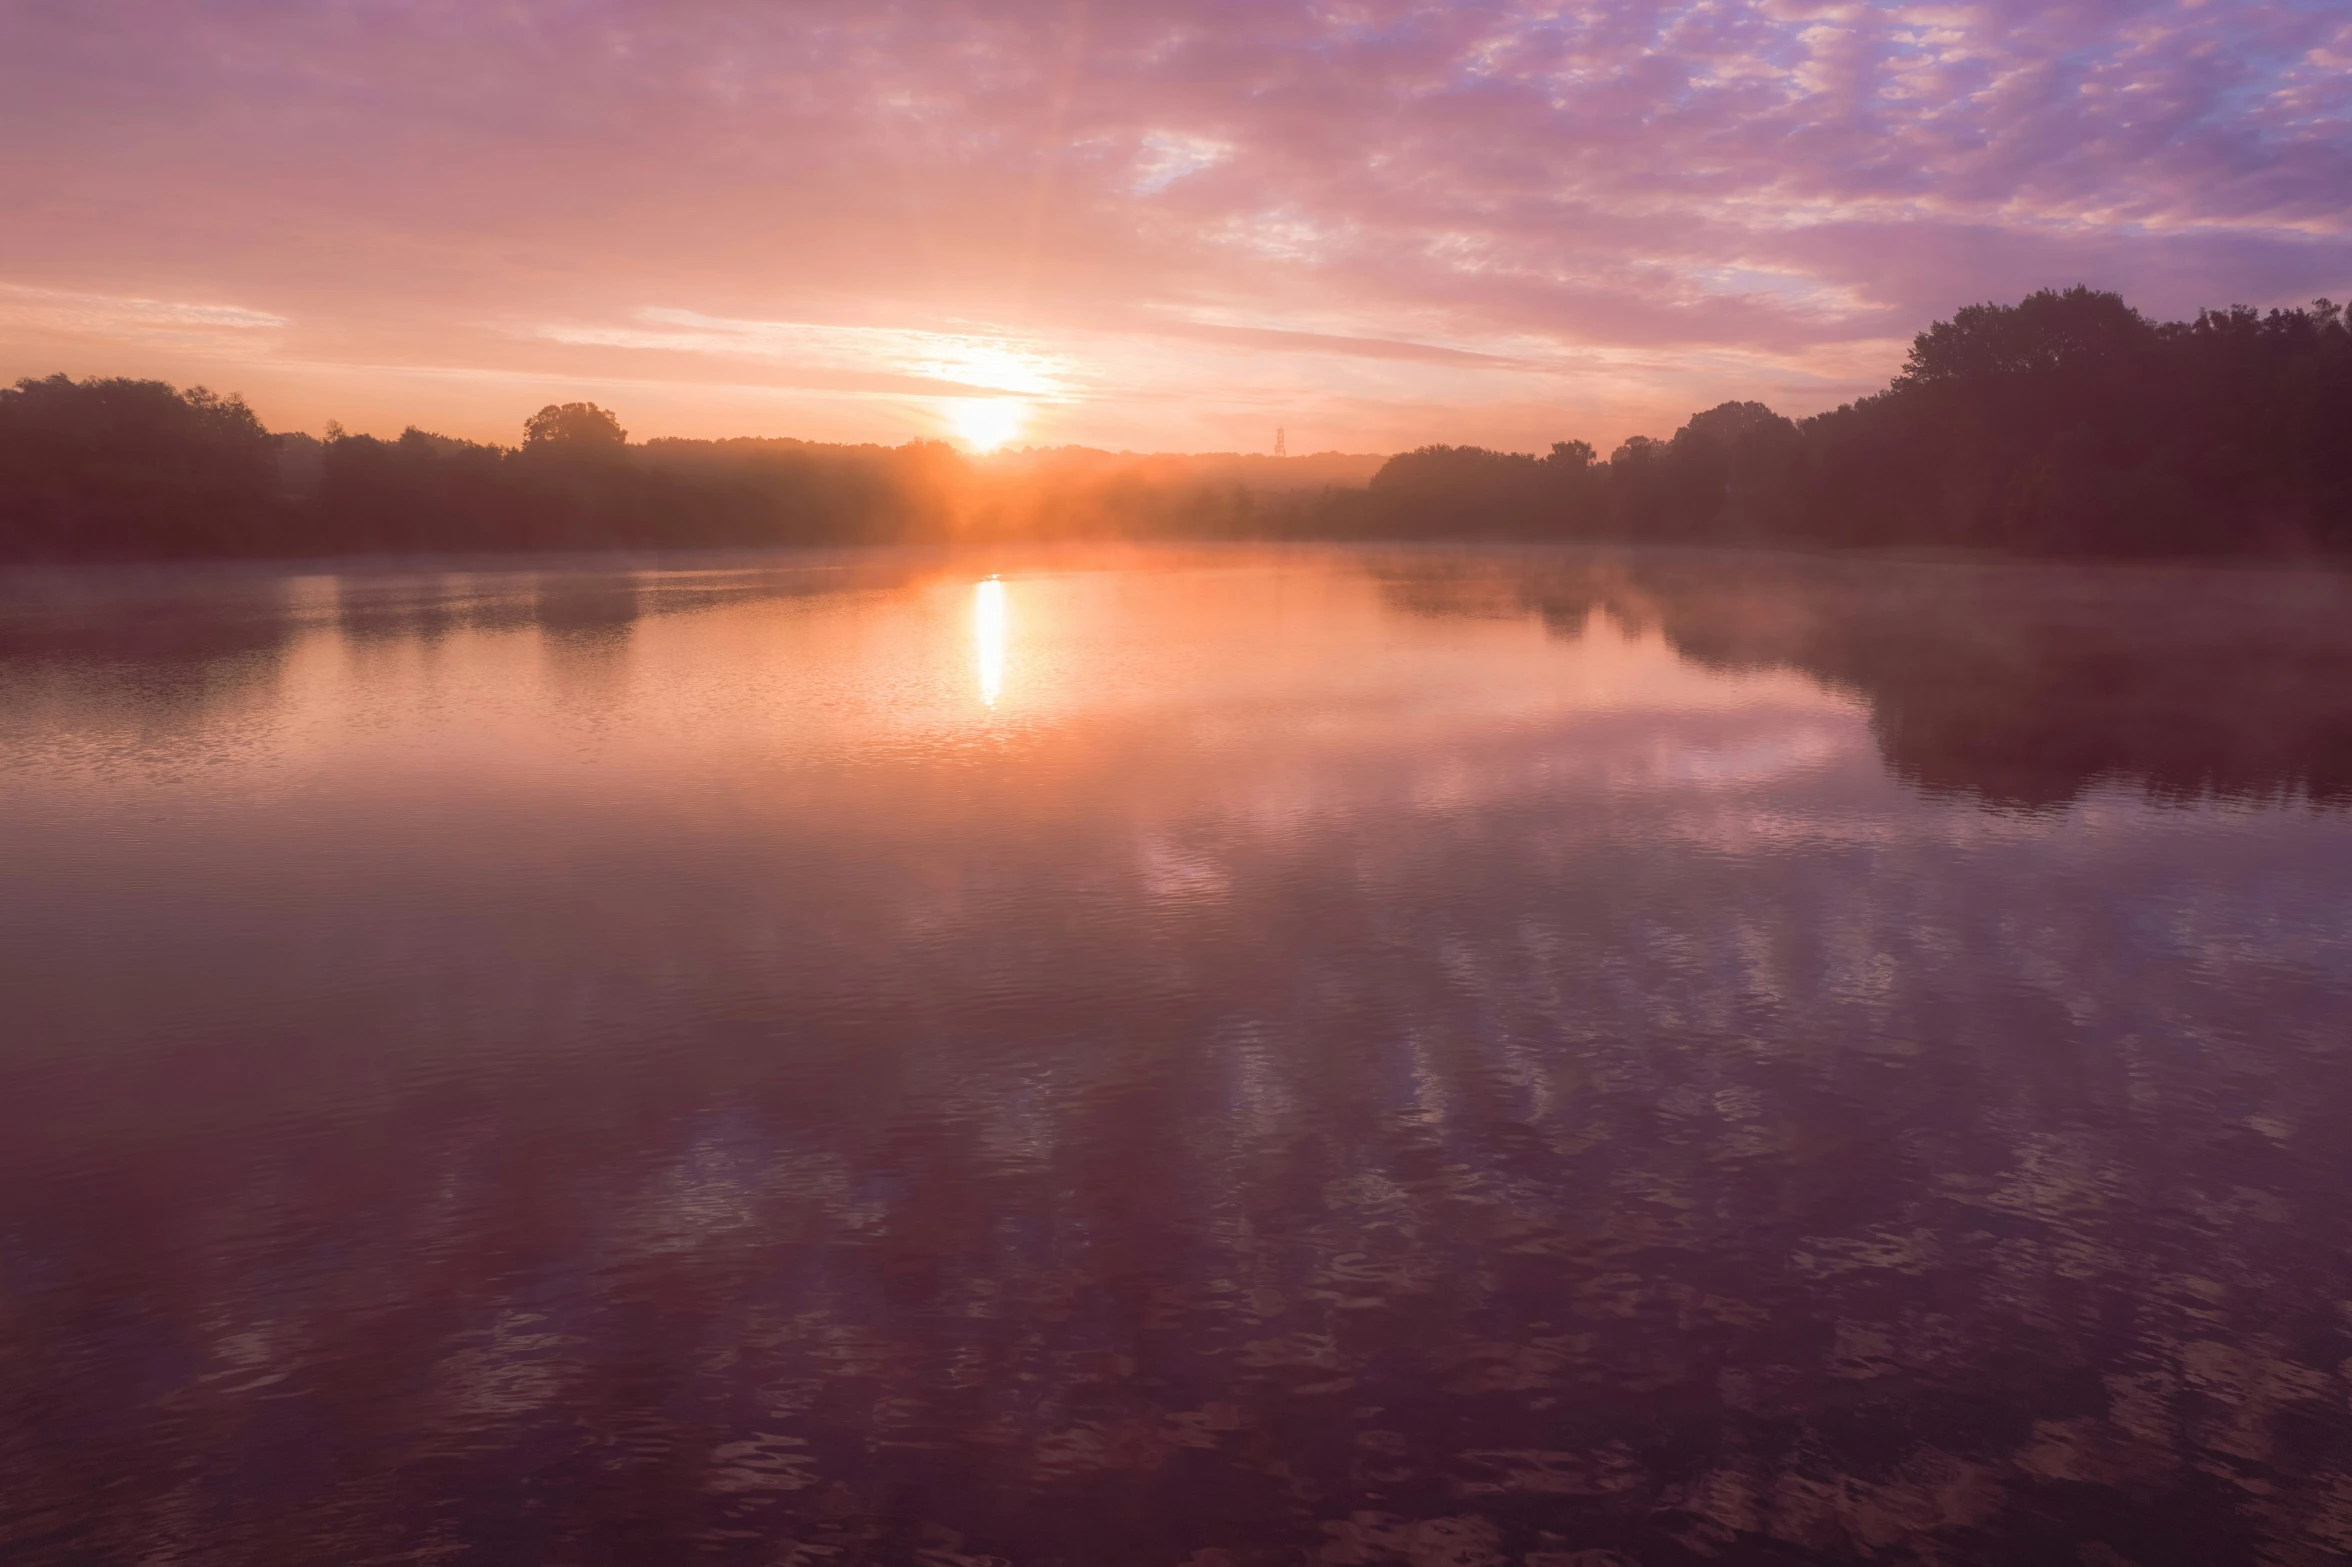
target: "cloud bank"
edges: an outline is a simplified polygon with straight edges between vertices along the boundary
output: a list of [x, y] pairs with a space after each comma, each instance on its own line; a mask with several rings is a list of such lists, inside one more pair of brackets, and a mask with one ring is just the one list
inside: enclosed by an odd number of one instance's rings
[[2352, 12], [2334, 4], [1296, 4], [1210, 0], [739, 3], [38, 0], [0, 10], [0, 209], [0, 373], [142, 373], [244, 388], [275, 423], [422, 424], [505, 438], [534, 399], [596, 395], [644, 433], [787, 433], [894, 440], [955, 427], [958, 399], [1019, 395], [1034, 412], [1030, 438], [1146, 448], [1305, 446], [1382, 450], [1436, 438], [1518, 446], [1668, 429], [1697, 404], [1750, 395], [1802, 414], [1883, 382], [1911, 332], [1962, 303], [2087, 279], [2163, 313], [2352, 292]]

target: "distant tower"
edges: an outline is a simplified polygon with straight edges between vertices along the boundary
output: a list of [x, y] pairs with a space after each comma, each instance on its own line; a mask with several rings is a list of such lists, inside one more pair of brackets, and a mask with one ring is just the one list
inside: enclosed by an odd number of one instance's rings
[[1278, 426], [1272, 454], [1277, 458], [1282, 458], [1286, 456], [1286, 431]]

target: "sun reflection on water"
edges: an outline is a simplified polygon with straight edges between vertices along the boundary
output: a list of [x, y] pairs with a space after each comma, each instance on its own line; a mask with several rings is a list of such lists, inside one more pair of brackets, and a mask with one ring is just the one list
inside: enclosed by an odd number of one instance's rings
[[1008, 632], [1008, 614], [1004, 584], [994, 576], [975, 584], [973, 620], [979, 690], [982, 701], [993, 709], [1002, 691]]

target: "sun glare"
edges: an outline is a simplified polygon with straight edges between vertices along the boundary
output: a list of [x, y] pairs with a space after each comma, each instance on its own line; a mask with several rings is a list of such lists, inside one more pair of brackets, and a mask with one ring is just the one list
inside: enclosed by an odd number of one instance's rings
[[974, 397], [956, 400], [947, 407], [946, 416], [956, 435], [979, 453], [994, 451], [1020, 433], [1029, 413], [1028, 405], [1019, 399]]
[[975, 584], [973, 620], [979, 692], [984, 704], [993, 708], [1002, 692], [1009, 625], [1004, 584], [994, 576]]

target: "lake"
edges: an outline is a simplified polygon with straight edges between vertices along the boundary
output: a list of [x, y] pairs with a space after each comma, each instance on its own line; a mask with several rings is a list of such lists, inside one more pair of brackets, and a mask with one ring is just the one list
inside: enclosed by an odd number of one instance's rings
[[2352, 579], [2319, 571], [1889, 562], [1730, 553], [1234, 547], [451, 565], [17, 572], [0, 583], [0, 1542], [10, 1563], [1378, 1564], [1557, 1567], [1814, 1562], [2321, 1564], [2352, 1548]]

